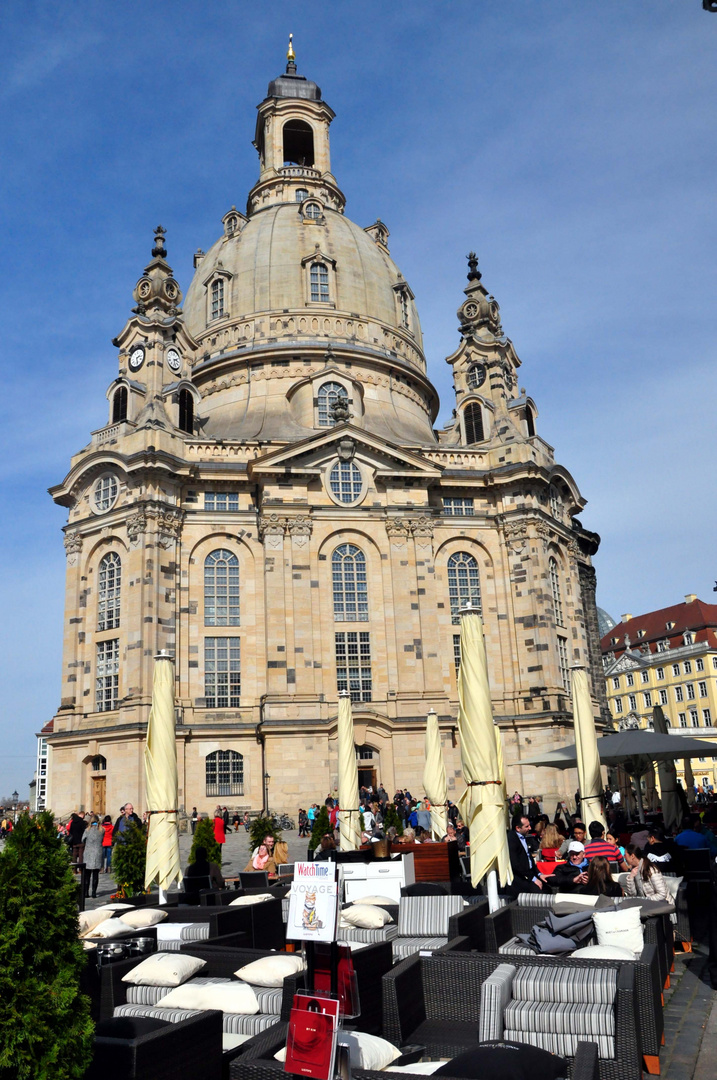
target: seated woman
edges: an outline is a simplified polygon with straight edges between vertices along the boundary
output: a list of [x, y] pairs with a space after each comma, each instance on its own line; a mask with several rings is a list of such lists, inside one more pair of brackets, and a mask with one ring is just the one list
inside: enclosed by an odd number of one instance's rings
[[277, 868], [276, 863], [266, 844], [263, 843], [258, 846], [255, 853], [250, 859], [243, 872], [266, 872], [271, 876], [277, 876]]
[[562, 837], [554, 824], [548, 824], [544, 829], [540, 841], [540, 852], [539, 859], [542, 861], [555, 861], [557, 852], [563, 841]]
[[336, 844], [331, 834], [326, 834], [321, 837], [319, 848], [315, 849], [314, 856], [314, 860], [331, 860], [336, 850]]
[[595, 856], [590, 862], [588, 870], [586, 883], [578, 888], [578, 892], [590, 895], [604, 895], [612, 897], [622, 897], [623, 891], [619, 884], [613, 879], [607, 858], [600, 856]]
[[550, 884], [560, 891], [575, 891], [577, 887], [587, 883], [587, 876], [588, 862], [584, 853], [584, 845], [577, 841], [570, 841], [567, 853], [567, 863], [557, 864], [554, 872], [550, 879]]
[[633, 897], [637, 896], [653, 900], [672, 902], [667, 890], [665, 879], [656, 866], [643, 856], [643, 850], [633, 844], [628, 844], [625, 850], [625, 861], [630, 869], [625, 882], [625, 895]]
[[195, 850], [195, 862], [189, 864], [184, 872], [185, 886], [185, 891], [192, 891], [192, 879], [199, 878], [209, 878], [211, 887], [219, 889], [224, 888], [224, 881], [219, 864], [208, 861], [207, 852], [205, 846], [198, 846]]

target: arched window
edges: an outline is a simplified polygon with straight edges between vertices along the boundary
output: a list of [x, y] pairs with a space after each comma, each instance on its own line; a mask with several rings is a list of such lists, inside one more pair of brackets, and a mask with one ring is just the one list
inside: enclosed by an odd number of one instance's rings
[[549, 571], [550, 581], [554, 610], [555, 621], [557, 625], [564, 625], [563, 616], [563, 611], [560, 584], [558, 565], [555, 558], [551, 557], [549, 561]]
[[120, 626], [121, 559], [116, 552], [110, 552], [101, 559], [98, 570], [98, 631], [114, 629]]
[[92, 771], [106, 771], [107, 765], [105, 757], [101, 755], [95, 755], [91, 760], [91, 765]]
[[470, 389], [476, 390], [480, 388], [485, 381], [486, 377], [486, 369], [484, 363], [474, 363], [468, 368], [467, 375], [467, 384]]
[[298, 204], [304, 201], [309, 195], [308, 189], [298, 188], [295, 193], [295, 200]]
[[528, 437], [531, 438], [536, 436], [534, 411], [529, 406], [526, 410], [526, 425]]
[[321, 385], [318, 392], [318, 422], [319, 426], [332, 426], [334, 422], [332, 415], [332, 406], [340, 397], [347, 401], [348, 397], [347, 391], [341, 384], [334, 382], [328, 382]]
[[189, 390], [185, 388], [179, 391], [179, 429], [189, 434], [193, 434], [194, 420], [194, 405], [193, 398]]
[[207, 755], [205, 760], [206, 796], [220, 796], [243, 795], [244, 778], [243, 767], [243, 756], [238, 752], [231, 750], [219, 750]]
[[360, 498], [363, 490], [363, 479], [359, 468], [352, 462], [337, 462], [331, 469], [329, 480], [331, 492], [340, 502], [348, 504], [355, 502]]
[[311, 266], [310, 273], [310, 297], [312, 302], [328, 302], [330, 298], [329, 291], [329, 275], [327, 266], [322, 263], [315, 263]]
[[314, 166], [314, 150], [313, 131], [310, 125], [305, 121], [294, 119], [284, 124], [283, 131], [283, 158], [284, 164], [293, 164], [310, 168]]
[[227, 550], [219, 549], [212, 552], [206, 557], [204, 565], [204, 625], [209, 626], [240, 626], [239, 567], [238, 556]]
[[562, 519], [562, 503], [558, 489], [554, 485], [550, 485], [549, 492], [550, 509], [554, 517], [558, 519]]
[[448, 577], [451, 618], [452, 623], [456, 624], [460, 623], [459, 611], [470, 602], [473, 607], [481, 611], [481, 600], [479, 571], [476, 559], [467, 552], [456, 552], [448, 560]]
[[120, 386], [113, 395], [112, 404], [112, 423], [118, 423], [127, 419], [128, 399], [128, 392], [126, 386]]
[[484, 441], [484, 431], [482, 409], [479, 403], [473, 401], [464, 410], [464, 418], [466, 441], [468, 445]]
[[211, 291], [211, 318], [215, 319], [224, 315], [224, 281], [221, 277], [212, 282]]
[[401, 320], [403, 327], [408, 329], [410, 327], [409, 316], [409, 297], [405, 288], [400, 290], [399, 297], [401, 312]]
[[333, 603], [335, 621], [368, 621], [367, 575], [365, 555], [359, 548], [351, 544], [343, 544], [334, 550], [332, 557]]

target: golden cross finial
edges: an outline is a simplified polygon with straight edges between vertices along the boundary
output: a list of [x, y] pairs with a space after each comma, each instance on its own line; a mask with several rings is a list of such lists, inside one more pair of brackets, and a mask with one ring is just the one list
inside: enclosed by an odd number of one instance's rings
[[287, 55], [287, 60], [290, 62], [295, 62], [295, 58], [296, 59], [293, 47], [293, 35], [291, 32], [289, 35], [289, 43]]

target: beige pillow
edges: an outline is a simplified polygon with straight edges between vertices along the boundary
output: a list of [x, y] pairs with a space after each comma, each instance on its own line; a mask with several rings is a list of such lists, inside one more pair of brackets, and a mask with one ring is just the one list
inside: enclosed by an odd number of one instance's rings
[[240, 896], [235, 900], [230, 902], [229, 906], [248, 906], [264, 902], [268, 900], [276, 899], [274, 895], [266, 893], [267, 894], [257, 894]]
[[277, 953], [259, 959], [241, 968], [234, 973], [238, 978], [253, 985], [264, 987], [281, 987], [285, 978], [303, 971], [306, 966], [302, 956], [298, 954]]
[[357, 928], [374, 929], [380, 928], [394, 920], [383, 908], [369, 905], [355, 904], [342, 910], [341, 915], [344, 923]]
[[663, 879], [666, 885], [668, 895], [671, 899], [673, 903], [675, 902], [677, 897], [679, 888], [683, 880], [683, 877], [663, 875]]
[[253, 990], [247, 983], [238, 982], [196, 985], [189, 983], [179, 986], [156, 1003], [156, 1008], [189, 1009], [206, 1010], [213, 1009], [228, 1013], [250, 1015], [259, 1013], [259, 1003]]
[[94, 910], [112, 912], [116, 911], [133, 909], [135, 905], [121, 902], [114, 902], [102, 905]]
[[231, 1050], [241, 1045], [254, 1036], [247, 1034], [236, 1034], [224, 1032], [222, 1036], [222, 1048], [224, 1052]]
[[587, 959], [591, 958], [602, 959], [634, 960], [634, 956], [632, 952], [626, 948], [615, 945], [594, 945], [584, 947], [575, 951], [569, 955], [569, 959]]
[[157, 986], [170, 988], [177, 987], [196, 974], [206, 965], [206, 961], [187, 954], [168, 952], [166, 953], [155, 953], [149, 956], [134, 967], [123, 977], [122, 981], [131, 985], [144, 986]]
[[99, 908], [94, 910], [81, 912], [78, 915], [79, 929], [80, 936], [85, 936], [88, 932], [93, 930], [103, 922], [113, 916], [111, 911]]
[[608, 912], [594, 912], [592, 918], [597, 932], [598, 944], [602, 946], [616, 946], [631, 951], [634, 957], [639, 957], [643, 949], [644, 943], [644, 934], [640, 916], [641, 912], [640, 907], [632, 907]]
[[163, 921], [168, 917], [168, 912], [150, 908], [140, 908], [133, 911], [126, 912], [119, 916], [119, 921], [124, 923], [133, 928], [142, 928], [154, 926]]
[[369, 1071], [381, 1071], [401, 1056], [401, 1050], [388, 1041], [378, 1036], [359, 1031], [348, 1032], [350, 1040], [354, 1039], [358, 1042], [361, 1058], [361, 1069]]
[[92, 931], [84, 936], [96, 939], [111, 939], [134, 933], [134, 928], [124, 923], [119, 918], [112, 918], [103, 922]]
[[565, 894], [558, 893], [553, 896], [553, 905], [560, 903], [569, 903], [582, 906], [589, 908], [594, 907], [598, 899], [596, 895], [592, 896], [588, 894], [572, 893]]
[[363, 896], [357, 901], [360, 905], [379, 906], [387, 906], [385, 905], [397, 906], [398, 901], [389, 897], [377, 895], [372, 895], [370, 896]]

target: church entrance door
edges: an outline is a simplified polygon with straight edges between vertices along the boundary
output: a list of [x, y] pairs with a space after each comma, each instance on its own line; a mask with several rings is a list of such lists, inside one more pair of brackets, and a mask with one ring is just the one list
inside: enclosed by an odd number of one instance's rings
[[92, 777], [92, 788], [91, 807], [92, 813], [102, 817], [105, 815], [106, 777]]
[[372, 768], [362, 767], [359, 761], [358, 775], [359, 787], [370, 787], [376, 792], [376, 769]]

